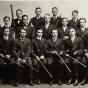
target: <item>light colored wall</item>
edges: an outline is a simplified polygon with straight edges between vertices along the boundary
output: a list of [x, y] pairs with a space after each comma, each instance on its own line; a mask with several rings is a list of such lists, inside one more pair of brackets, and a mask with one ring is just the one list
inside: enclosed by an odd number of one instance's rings
[[[86, 25], [88, 28], [88, 0], [63, 0], [55, 1], [57, 0], [54, 0], [50, 1], [0, 1], [0, 14], [1, 12], [0, 17], [1, 15], [0, 22], [3, 27], [3, 17], [6, 16], [10, 16], [11, 18], [11, 13], [10, 4], [14, 5], [13, 6], [14, 14], [15, 16], [15, 12], [17, 9], [21, 9], [23, 10], [23, 14], [27, 14], [29, 17], [29, 21], [30, 19], [31, 18], [35, 16], [35, 8], [37, 7], [41, 7], [42, 9], [42, 16], [44, 16], [44, 14], [49, 13], [52, 17], [52, 11], [51, 13], [52, 7], [56, 6], [56, 8], [57, 6], [59, 11], [58, 15], [60, 15], [62, 12], [62, 17], [67, 17], [70, 21], [71, 17], [71, 14], [73, 10], [78, 10], [79, 12], [79, 18], [81, 17], [85, 17], [87, 21]], [[15, 17], [16, 19], [16, 16]]]

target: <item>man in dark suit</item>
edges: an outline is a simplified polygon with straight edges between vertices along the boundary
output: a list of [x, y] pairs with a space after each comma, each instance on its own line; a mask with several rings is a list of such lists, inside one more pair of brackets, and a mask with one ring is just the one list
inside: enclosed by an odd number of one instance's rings
[[36, 31], [38, 27], [39, 29], [39, 25], [40, 27], [43, 23], [44, 25], [44, 19], [45, 18], [41, 17], [41, 8], [39, 7], [38, 6], [35, 10], [35, 12], [36, 16], [32, 18], [31, 19], [29, 23], [29, 25], [33, 25], [35, 29]]
[[61, 28], [61, 17], [59, 17], [57, 16], [58, 12], [58, 8], [57, 7], [53, 7], [52, 10], [53, 17], [51, 18], [50, 23], [55, 25], [55, 26], [59, 28], [60, 26]]
[[[58, 35], [58, 31], [55, 29], [53, 29], [51, 33], [52, 37], [49, 39], [47, 41], [45, 45], [45, 49], [47, 61], [48, 69], [53, 76], [54, 76], [52, 73], [53, 71], [56, 76], [56, 74], [55, 73], [57, 73], [57, 76], [56, 77], [58, 78], [58, 84], [61, 85], [62, 85], [61, 79], [63, 75], [63, 66], [64, 64], [63, 63], [57, 55], [57, 53], [60, 54], [62, 54], [64, 49], [64, 45], [62, 40], [57, 37]], [[50, 82], [49, 84], [52, 85], [53, 83], [53, 77], [52, 79], [51, 77]]]
[[22, 25], [22, 13], [23, 13], [21, 9], [17, 9], [16, 12], [16, 14], [17, 18], [13, 20], [15, 21], [10, 25], [15, 28], [15, 32], [17, 33], [17, 28]]
[[[84, 47], [82, 39], [80, 37], [76, 37], [75, 35], [76, 33], [75, 28], [70, 28], [70, 38], [69, 38], [64, 41], [66, 53], [67, 53], [66, 56], [70, 56], [69, 55], [75, 59], [80, 62], [83, 57], [83, 53], [82, 55]], [[79, 63], [74, 60], [72, 62], [71, 58], [68, 58], [73, 65], [72, 67], [73, 69], [73, 73], [71, 74], [73, 74], [75, 78], [75, 82], [74, 82], [73, 86], [77, 86], [78, 84], [79, 70]], [[72, 77], [70, 77], [70, 79], [67, 84], [70, 84], [72, 79]]]
[[68, 19], [64, 17], [63, 19], [62, 17], [62, 27], [58, 28], [58, 34], [59, 38], [64, 39], [70, 38], [69, 37], [69, 27], [67, 27], [68, 21]]
[[[19, 32], [20, 36], [21, 37], [17, 38], [13, 41], [12, 48], [12, 55], [14, 59], [16, 62], [21, 64], [26, 65], [26, 63], [32, 66], [32, 63], [30, 55], [31, 53], [31, 41], [27, 38], [25, 38], [26, 34], [26, 31], [23, 29], [22, 28]], [[20, 66], [16, 65], [17, 69], [16, 67], [16, 72], [15, 77], [16, 75], [15, 80], [15, 85], [17, 88], [18, 84], [18, 80], [19, 74], [18, 76], [19, 72], [19, 67]], [[31, 79], [29, 81], [29, 83], [32, 87], [34, 85], [32, 81], [33, 70], [30, 66], [29, 68], [31, 70], [27, 72], [29, 72], [29, 77], [27, 78]]]
[[79, 23], [80, 21], [80, 28], [76, 30], [76, 32], [77, 36], [82, 38], [84, 36], [88, 33], [88, 28], [85, 27], [86, 21], [86, 19], [84, 18], [80, 18]]
[[85, 53], [84, 59], [83, 57], [81, 61], [85, 66], [86, 64], [87, 68], [85, 68], [83, 67], [81, 71], [83, 72], [83, 79], [81, 83], [81, 85], [85, 85], [86, 83], [86, 79], [88, 74], [88, 34], [86, 34], [86, 35], [82, 37], [84, 44], [84, 55]]
[[45, 24], [40, 27], [43, 31], [43, 38], [47, 39], [51, 38], [51, 33], [52, 29], [56, 28], [56, 26], [50, 23], [50, 15], [49, 14], [45, 14], [44, 18], [45, 20]]
[[79, 28], [79, 22], [78, 15], [78, 11], [76, 10], [75, 9], [72, 13], [72, 17], [73, 17], [69, 22], [69, 27], [74, 27], [75, 29], [75, 30]]
[[6, 64], [8, 64], [8, 58], [11, 58], [11, 48], [12, 42], [13, 40], [9, 37], [10, 31], [8, 28], [5, 28], [3, 31], [3, 35], [1, 39], [0, 37], [0, 65], [1, 71], [0, 69], [1, 75], [2, 80], [1, 78], [2, 82], [3, 83], [4, 83], [4, 79], [5, 69]]
[[[44, 45], [45, 47], [46, 39], [42, 38], [43, 31], [41, 30], [43, 29], [38, 29], [36, 32], [36, 36], [33, 40], [32, 38], [32, 51], [33, 63], [34, 67], [40, 71], [41, 66], [40, 62], [38, 61], [42, 61], [43, 64], [46, 65], [45, 52]], [[36, 72], [36, 75], [38, 84], [40, 84], [39, 73]], [[46, 77], [42, 75], [46, 74], [45, 73], [44, 71], [46, 70], [41, 69], [43, 72], [42, 73], [40, 72], [40, 75], [43, 76], [43, 79]]]
[[35, 31], [34, 27], [29, 26], [28, 23], [28, 16], [27, 15], [23, 15], [22, 18], [22, 25], [21, 26], [17, 28], [17, 37], [19, 37], [19, 32], [21, 29], [21, 28], [25, 30], [26, 30], [26, 38], [32, 39], [32, 37], [33, 39], [35, 35]]
[[4, 25], [0, 30], [0, 37], [4, 36], [3, 35], [3, 30], [6, 28], [8, 28], [10, 32], [9, 37], [13, 39], [15, 39], [15, 29], [14, 28], [10, 26], [10, 17], [6, 16], [3, 18], [4, 24]]

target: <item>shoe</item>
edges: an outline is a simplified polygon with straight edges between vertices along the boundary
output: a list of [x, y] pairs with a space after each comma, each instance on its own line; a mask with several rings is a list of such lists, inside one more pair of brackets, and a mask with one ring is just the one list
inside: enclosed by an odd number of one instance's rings
[[70, 85], [72, 80], [72, 78], [70, 78], [68, 82], [67, 81], [66, 85]]
[[78, 84], [78, 79], [76, 79], [74, 84], [73, 85], [73, 86], [77, 86]]
[[31, 85], [29, 86], [34, 86], [34, 84], [32, 80], [30, 80], [29, 84]]
[[40, 84], [41, 83], [39, 79], [37, 79], [37, 83]]
[[85, 82], [86, 80], [85, 78], [81, 83], [81, 85], [85, 85], [87, 83]]
[[62, 83], [59, 79], [58, 81], [58, 84], [61, 85], [62, 85]]
[[49, 85], [52, 86], [53, 84], [53, 80], [51, 78]]
[[18, 82], [15, 82], [14, 86], [17, 87], [18, 87]]

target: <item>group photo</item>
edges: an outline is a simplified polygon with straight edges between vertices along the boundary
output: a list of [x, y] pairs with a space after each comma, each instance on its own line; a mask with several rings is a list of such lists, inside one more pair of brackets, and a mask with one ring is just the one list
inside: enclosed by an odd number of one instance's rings
[[9, 1], [5, 0], [7, 1], [0, 1], [0, 88], [12, 88], [16, 87], [21, 88], [31, 88], [29, 87], [37, 88], [41, 87], [46, 88], [50, 87], [51, 88], [60, 88], [58, 87], [67, 88], [67, 87], [74, 88], [87, 88], [88, 82], [88, 13], [88, 9], [87, 11], [88, 5], [88, 1], [86, 0], [74, 0], [70, 1], [70, 0], [65, 1], [65, 0], [52, 1], [46, 0], [48, 1]]

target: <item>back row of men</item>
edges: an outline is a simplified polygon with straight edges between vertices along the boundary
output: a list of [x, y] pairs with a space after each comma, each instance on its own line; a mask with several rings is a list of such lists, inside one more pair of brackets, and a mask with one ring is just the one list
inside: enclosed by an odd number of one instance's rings
[[[1, 74], [2, 82], [4, 82], [4, 78], [3, 80], [4, 75], [3, 74], [5, 70], [4, 67], [5, 66], [9, 64], [14, 64], [15, 68], [14, 72], [15, 76], [15, 86], [18, 86], [19, 70], [20, 67], [27, 67], [28, 65], [29, 79], [29, 83], [32, 87], [34, 85], [33, 80], [33, 74], [35, 71], [36, 75], [35, 73], [37, 80], [38, 84], [40, 84], [40, 74], [44, 81], [47, 80], [48, 80], [50, 85], [54, 84], [53, 83], [53, 76], [57, 73], [56, 77], [59, 85], [62, 85], [61, 79], [62, 79], [64, 72], [64, 68], [66, 69], [67, 75], [69, 79], [69, 81], [65, 84], [69, 85], [74, 77], [75, 77], [75, 81], [73, 85], [76, 86], [78, 85], [79, 81], [78, 82], [79, 74], [80, 74], [79, 69], [80, 65], [82, 65], [81, 69], [84, 73], [84, 77], [82, 83], [80, 84], [84, 85], [85, 84], [88, 68], [87, 69], [88, 61], [88, 39], [87, 41], [88, 35], [88, 29], [85, 28], [86, 19], [84, 18], [80, 18], [80, 20], [77, 19], [78, 11], [74, 10], [72, 13], [73, 18], [69, 23], [67, 18], [58, 18], [58, 20], [55, 18], [57, 14], [58, 10], [55, 6], [52, 10], [52, 11], [55, 17], [50, 18], [50, 15], [48, 14], [45, 15], [44, 18], [40, 17], [41, 10], [39, 7], [35, 9], [36, 17], [32, 18], [30, 24], [28, 24], [28, 16], [23, 14], [22, 19], [16, 19], [14, 20], [14, 24], [11, 25], [14, 27], [10, 27], [9, 24], [10, 18], [7, 16], [4, 17], [4, 20], [5, 26], [0, 29], [0, 61], [2, 72]], [[18, 9], [16, 12], [17, 17], [21, 17], [20, 16], [22, 13], [22, 11]], [[31, 26], [33, 25], [34, 27]], [[75, 22], [74, 20], [75, 18]], [[79, 24], [79, 28], [78, 26]], [[41, 71], [40, 69], [41, 67]]]

